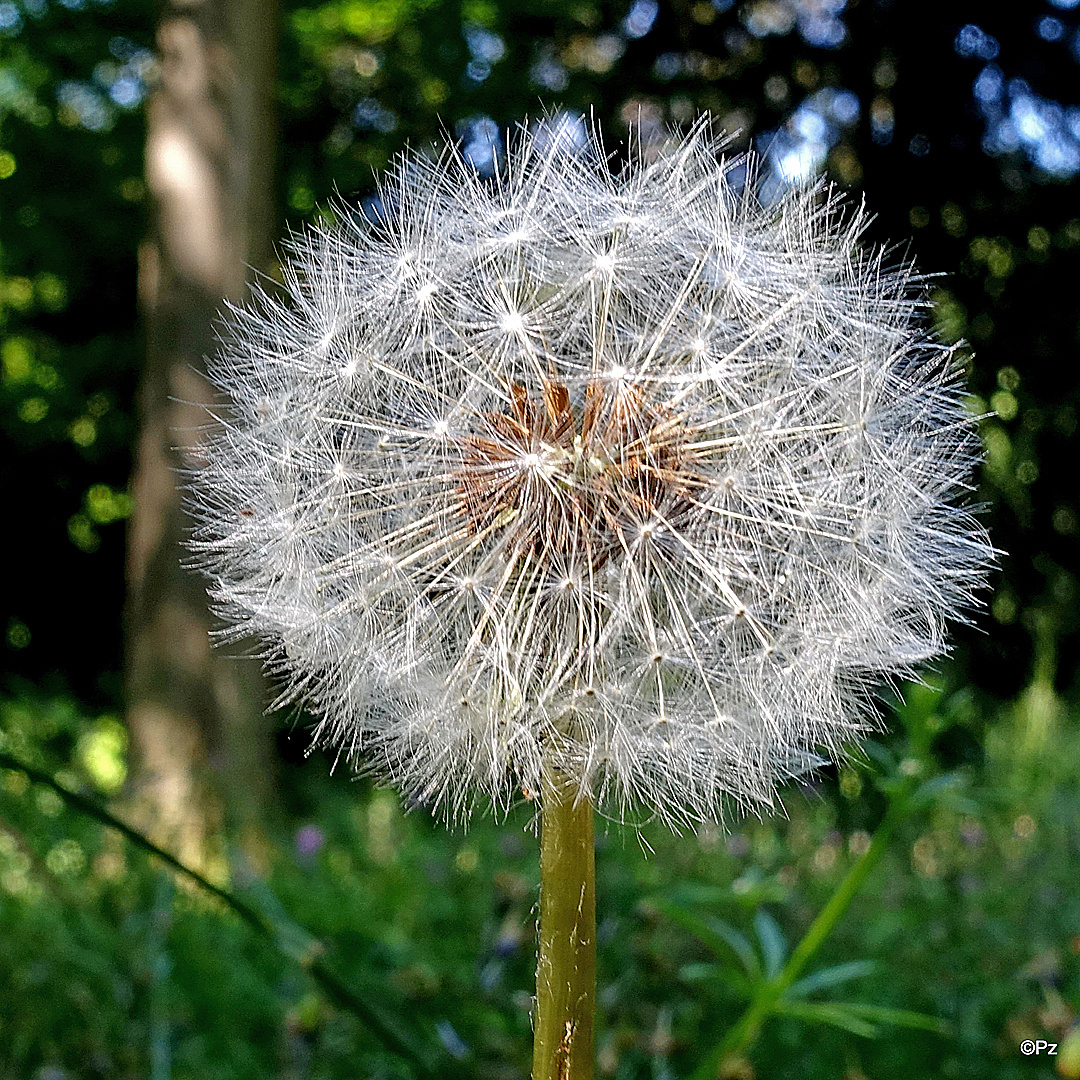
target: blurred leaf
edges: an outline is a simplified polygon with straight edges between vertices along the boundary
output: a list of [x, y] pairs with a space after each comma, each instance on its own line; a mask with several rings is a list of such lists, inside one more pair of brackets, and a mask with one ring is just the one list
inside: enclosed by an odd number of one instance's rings
[[666, 900], [660, 899], [653, 902], [655, 907], [696, 937], [720, 959], [725, 960], [733, 952], [752, 981], [760, 980], [762, 973], [761, 964], [749, 939], [734, 927], [717, 918], [704, 918]]
[[679, 970], [679, 977], [690, 983], [706, 983], [719, 980], [727, 984], [742, 998], [750, 997], [753, 989], [753, 984], [742, 971], [730, 966], [713, 962], [699, 962], [683, 965]]
[[786, 992], [786, 999], [805, 997], [822, 989], [835, 986], [871, 974], [877, 966], [872, 960], [858, 960], [843, 963], [820, 969], [794, 983]]
[[774, 1010], [776, 1014], [799, 1019], [812, 1024], [824, 1024], [838, 1027], [851, 1033], [866, 1038], [876, 1037], [879, 1032], [875, 1025], [853, 1013], [844, 1006], [828, 1003], [797, 1001], [788, 1001], [782, 999], [775, 1004]]
[[829, 1024], [863, 1037], [876, 1038], [881, 1034], [880, 1027], [885, 1026], [901, 1027], [924, 1030], [943, 1035], [948, 1034], [948, 1024], [938, 1018], [912, 1011], [860, 1003], [811, 1002], [783, 1000], [776, 1003], [775, 1011], [779, 1014], [801, 1019], [808, 1022]]
[[966, 800], [959, 794], [969, 786], [970, 778], [962, 772], [949, 772], [932, 777], [918, 786], [910, 796], [914, 810], [938, 803], [947, 804], [962, 813], [977, 813], [977, 804], [970, 799]]
[[754, 919], [754, 928], [761, 946], [766, 978], [774, 979], [782, 970], [787, 953], [787, 944], [781, 928], [773, 916], [764, 910], [759, 910]]
[[873, 761], [877, 763], [887, 775], [895, 772], [897, 765], [897, 759], [893, 752], [877, 740], [871, 739], [864, 739], [860, 745], [861, 751]]

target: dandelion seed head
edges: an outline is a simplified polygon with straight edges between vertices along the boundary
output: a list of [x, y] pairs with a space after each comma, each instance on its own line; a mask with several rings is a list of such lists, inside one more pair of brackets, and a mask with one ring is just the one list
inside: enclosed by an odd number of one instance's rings
[[520, 312], [514, 311], [509, 311], [502, 318], [500, 322], [500, 329], [508, 335], [523, 337], [525, 333], [525, 322]]
[[830, 759], [873, 723], [872, 693], [881, 682], [909, 676], [946, 649], [946, 624], [972, 609], [993, 550], [963, 501], [979, 449], [953, 353], [922, 328], [918, 277], [859, 240], [866, 219], [820, 186], [793, 190], [768, 207], [730, 180], [731, 168], [701, 125], [661, 157], [613, 172], [596, 135], [568, 141], [541, 125], [523, 133], [489, 182], [451, 151], [436, 162], [408, 154], [385, 179], [377, 220], [343, 219], [290, 241], [283, 297], [260, 292], [232, 314], [210, 374], [226, 403], [189, 488], [196, 551], [230, 640], [258, 637], [288, 699], [305, 701], [320, 719], [315, 737], [451, 816], [465, 816], [480, 798], [502, 809], [557, 770], [616, 815], [642, 807], [674, 826], [721, 819], [725, 806], [770, 807], [782, 782]]

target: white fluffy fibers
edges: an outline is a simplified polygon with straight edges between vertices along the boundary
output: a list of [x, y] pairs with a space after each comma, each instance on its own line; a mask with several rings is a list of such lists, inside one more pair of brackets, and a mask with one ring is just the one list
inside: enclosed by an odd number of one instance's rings
[[652, 163], [638, 159], [614, 174], [595, 135], [576, 145], [544, 125], [521, 134], [494, 180], [483, 180], [451, 150], [439, 162], [408, 154], [384, 181], [378, 223], [350, 215], [290, 241], [283, 294], [259, 293], [233, 314], [210, 376], [226, 401], [189, 490], [196, 550], [230, 639], [256, 637], [287, 690], [321, 717], [315, 736], [452, 817], [467, 814], [480, 794], [501, 807], [561, 771], [589, 798], [619, 814], [636, 805], [675, 825], [718, 819], [726, 802], [769, 804], [779, 782], [836, 753], [868, 724], [870, 691], [883, 678], [906, 676], [945, 649], [945, 623], [968, 608], [992, 554], [985, 533], [960, 503], [979, 450], [952, 353], [922, 330], [916, 278], [859, 243], [865, 216], [840, 210], [824, 188], [794, 190], [769, 207], [730, 183], [730, 170], [701, 126]]

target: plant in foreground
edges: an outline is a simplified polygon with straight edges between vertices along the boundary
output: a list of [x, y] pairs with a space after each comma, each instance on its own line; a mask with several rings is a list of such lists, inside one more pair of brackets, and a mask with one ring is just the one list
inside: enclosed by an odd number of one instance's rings
[[871, 722], [870, 693], [881, 677], [902, 677], [944, 649], [944, 623], [969, 605], [991, 552], [983, 531], [957, 503], [977, 455], [974, 425], [963, 409], [954, 354], [917, 329], [916, 278], [858, 242], [866, 217], [846, 215], [822, 188], [793, 190], [768, 207], [740, 188], [703, 127], [615, 173], [586, 125], [541, 124], [522, 134], [491, 181], [448, 150], [438, 162], [407, 155], [384, 182], [374, 220], [350, 213], [290, 241], [283, 294], [261, 291], [233, 314], [209, 376], [225, 398], [189, 489], [196, 549], [231, 641], [256, 636], [290, 700], [303, 698], [321, 718], [315, 737], [451, 817], [466, 817], [479, 795], [503, 809], [521, 792], [541, 799], [541, 918], [534, 1076], [591, 1076], [593, 957], [592, 813], [597, 804], [620, 814], [639, 806], [674, 826], [721, 818], [725, 804], [770, 806], [780, 782], [835, 754]]

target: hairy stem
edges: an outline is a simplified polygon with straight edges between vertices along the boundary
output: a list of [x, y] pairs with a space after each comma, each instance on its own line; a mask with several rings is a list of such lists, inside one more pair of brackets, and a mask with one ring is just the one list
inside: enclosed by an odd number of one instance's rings
[[574, 792], [560, 775], [550, 776], [541, 797], [541, 884], [533, 1080], [592, 1080], [594, 1069], [595, 933], [595, 873], [593, 808], [590, 801]]

